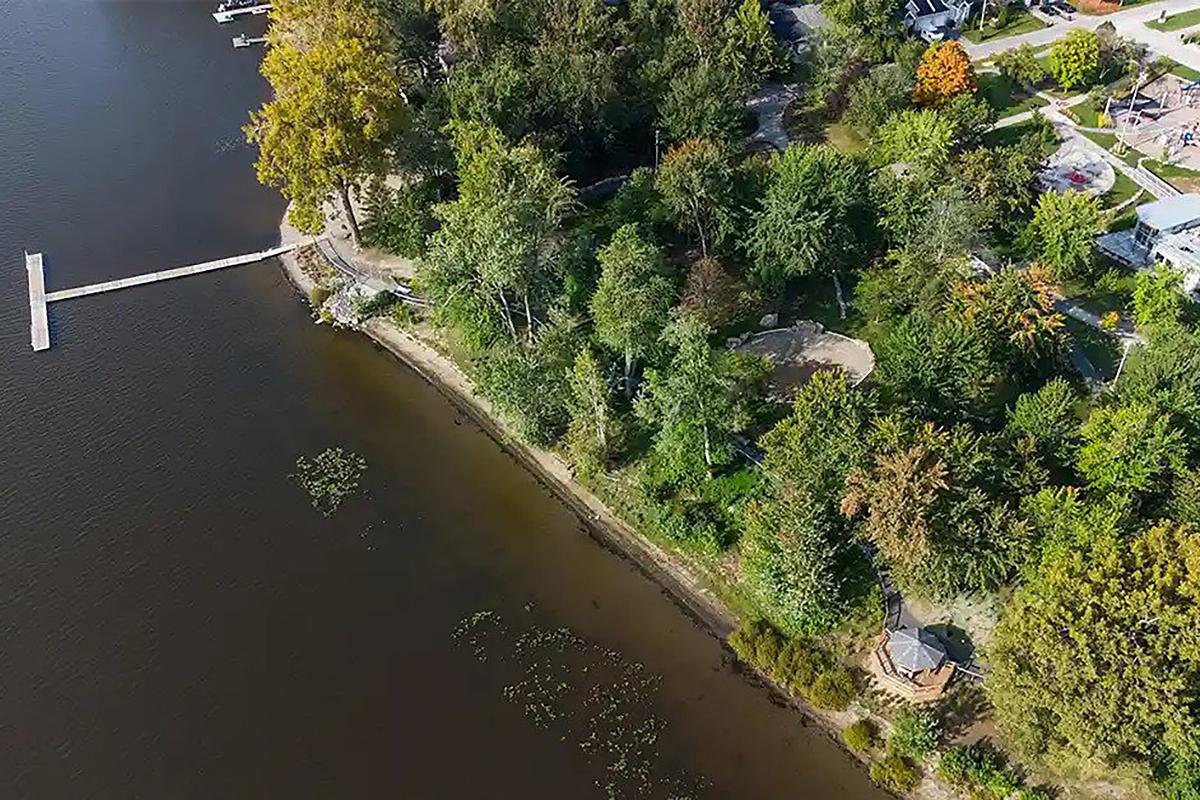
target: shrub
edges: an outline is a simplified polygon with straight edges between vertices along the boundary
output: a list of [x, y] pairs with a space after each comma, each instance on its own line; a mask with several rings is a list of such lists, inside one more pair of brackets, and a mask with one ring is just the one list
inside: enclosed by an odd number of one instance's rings
[[892, 754], [879, 761], [872, 763], [869, 769], [869, 773], [873, 782], [886, 789], [898, 792], [907, 792], [917, 785], [918, 777], [916, 770], [898, 755]]
[[840, 664], [835, 664], [817, 677], [808, 693], [808, 698], [817, 708], [837, 710], [845, 710], [856, 695], [856, 689], [854, 677], [848, 668]]
[[924, 760], [939, 744], [941, 737], [940, 725], [928, 712], [906, 707], [898, 712], [893, 721], [893, 732], [888, 741], [888, 748], [890, 752], [919, 761]]
[[321, 308], [331, 295], [331, 291], [324, 286], [316, 285], [309, 292], [308, 297], [310, 304], [314, 309]]
[[869, 719], [861, 719], [842, 729], [842, 737], [846, 745], [853, 751], [857, 753], [864, 753], [874, 748], [876, 741], [876, 727]]

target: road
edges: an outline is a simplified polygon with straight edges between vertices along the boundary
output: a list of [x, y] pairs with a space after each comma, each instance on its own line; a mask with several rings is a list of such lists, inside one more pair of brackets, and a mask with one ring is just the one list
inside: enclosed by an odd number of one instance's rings
[[1162, 32], [1149, 28], [1144, 24], [1158, 18], [1164, 9], [1169, 16], [1200, 7], [1198, 0], [1164, 0], [1101, 16], [1075, 14], [1073, 20], [1057, 20], [1049, 27], [1021, 35], [992, 39], [979, 45], [960, 40], [973, 60], [989, 58], [1000, 52], [1026, 44], [1036, 47], [1049, 44], [1075, 29], [1093, 30], [1103, 22], [1111, 22], [1119, 34], [1143, 43], [1156, 55], [1165, 55], [1184, 65], [1200, 70], [1200, 47], [1183, 45], [1178, 31]]

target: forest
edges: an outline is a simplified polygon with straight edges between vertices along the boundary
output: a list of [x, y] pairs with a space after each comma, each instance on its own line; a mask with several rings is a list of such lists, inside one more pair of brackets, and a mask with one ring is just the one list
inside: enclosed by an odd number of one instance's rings
[[[581, 480], [633, 526], [703, 574], [748, 623], [731, 644], [739, 654], [818, 706], [845, 707], [863, 689], [857, 663], [882, 624], [877, 576], [883, 570], [906, 597], [944, 608], [964, 598], [996, 610], [976, 659], [987, 669], [976, 717], [994, 725], [994, 751], [960, 747], [940, 712], [883, 711], [901, 740], [871, 767], [880, 784], [905, 790], [922, 764], [971, 797], [1037, 796], [1013, 775], [1050, 787], [1118, 786], [1118, 796], [1200, 799], [1200, 335], [1195, 308], [1167, 267], [1133, 274], [1096, 254], [1095, 236], [1124, 223], [1097, 197], [1040, 191], [1037, 176], [1058, 135], [1044, 118], [994, 129], [998, 111], [984, 87], [998, 73], [1015, 84], [1081, 92], [1139, 70], [1144, 53], [1109, 30], [1073, 32], [1041, 60], [1028, 50], [1002, 54], [985, 74], [956, 41], [930, 45], [904, 35], [896, 0], [823, 0], [824, 26], [800, 52], [780, 45], [758, 0], [276, 0], [263, 72], [275, 93], [247, 125], [261, 181], [282, 189], [295, 227], [318, 234], [332, 205], [343, 209], [361, 246], [401, 255], [418, 265], [414, 287], [433, 304], [424, 319], [399, 306], [394, 319], [434, 337], [525, 442], [561, 452]], [[875, 371], [858, 386], [836, 371], [819, 371], [784, 405], [765, 393], [772, 365], [724, 344], [765, 317], [812, 321], [870, 343]], [[1124, 353], [1118, 376], [1095, 386], [1070, 357], [1086, 340], [1055, 303], [1080, 289], [1107, 292], [1141, 340]], [[787, 86], [786, 149], [747, 146], [759, 123], [748, 101], [776, 86]], [[867, 723], [846, 737], [869, 750], [873, 735]]]

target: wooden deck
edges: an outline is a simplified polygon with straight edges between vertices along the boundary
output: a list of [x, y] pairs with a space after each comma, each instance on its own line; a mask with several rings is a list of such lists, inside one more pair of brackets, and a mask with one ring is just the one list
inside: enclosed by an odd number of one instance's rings
[[887, 691], [913, 703], [922, 703], [935, 701], [942, 696], [956, 670], [956, 663], [947, 660], [937, 671], [927, 670], [912, 678], [900, 673], [893, 664], [884, 646], [886, 639], [886, 633], [878, 641], [867, 657], [865, 666], [880, 687]]
[[41, 253], [31, 254], [25, 254], [28, 281], [31, 316], [31, 346], [36, 351], [42, 351], [50, 348], [47, 312], [47, 299], [45, 291], [43, 257]]

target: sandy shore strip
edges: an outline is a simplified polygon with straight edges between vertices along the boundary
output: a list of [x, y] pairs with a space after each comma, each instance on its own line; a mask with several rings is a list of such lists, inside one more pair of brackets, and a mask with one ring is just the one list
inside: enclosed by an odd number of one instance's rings
[[[472, 383], [456, 364], [425, 342], [398, 327], [387, 318], [377, 317], [366, 321], [358, 329], [421, 376], [537, 477], [560, 500], [568, 505], [584, 523], [591, 535], [611, 550], [634, 563], [647, 575], [665, 588], [685, 610], [722, 642], [738, 624], [738, 619], [705, 584], [703, 580], [677, 559], [637, 532], [619, 518], [594, 494], [575, 480], [571, 467], [556, 454], [521, 442], [500, 423], [489, 400], [475, 393]], [[280, 257], [285, 275], [301, 295], [307, 298], [316, 284], [301, 268], [298, 257], [294, 251]]]

